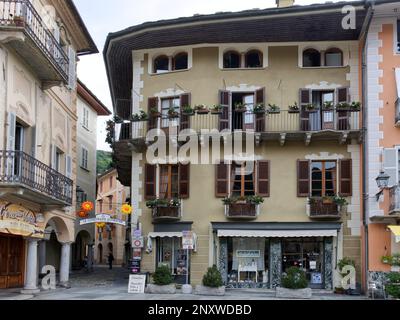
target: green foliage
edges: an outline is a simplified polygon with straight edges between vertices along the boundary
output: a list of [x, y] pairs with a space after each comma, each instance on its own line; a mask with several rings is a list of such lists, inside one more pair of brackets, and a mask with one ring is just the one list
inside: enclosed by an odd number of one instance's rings
[[255, 105], [253, 109], [253, 113], [265, 113], [266, 109], [264, 104], [262, 103], [258, 103], [260, 104]]
[[160, 285], [160, 286], [164, 285], [168, 285], [172, 283], [173, 282], [173, 278], [169, 267], [165, 265], [162, 265], [158, 267], [153, 275], [153, 280], [156, 285]]
[[254, 196], [236, 197], [227, 197], [222, 200], [223, 204], [226, 205], [230, 205], [234, 204], [238, 202], [245, 202], [249, 204], [260, 205], [258, 204], [264, 203], [264, 199], [262, 197], [255, 195]]
[[153, 208], [162, 207], [179, 207], [180, 205], [180, 200], [175, 198], [171, 199], [158, 199], [150, 200], [146, 202], [146, 206], [151, 209]]
[[207, 272], [204, 276], [202, 281], [204, 286], [209, 287], [216, 288], [220, 287], [224, 285], [223, 280], [221, 274], [216, 266], [217, 265], [212, 266], [214, 267], [208, 268]]
[[183, 113], [187, 115], [193, 115], [194, 113], [194, 109], [189, 105], [185, 105], [187, 106], [183, 106]]
[[97, 174], [101, 174], [113, 167], [112, 153], [110, 152], [98, 150], [97, 153]]
[[282, 285], [284, 288], [291, 289], [303, 289], [308, 287], [308, 282], [306, 278], [306, 275], [304, 271], [297, 267], [292, 267], [288, 269], [287, 270], [286, 274], [287, 273], [282, 279]]
[[390, 295], [397, 299], [400, 299], [400, 273], [396, 272], [392, 272], [388, 274], [387, 279], [388, 277], [388, 282], [386, 285], [386, 292]]
[[338, 266], [339, 271], [338, 269], [338, 271], [342, 274], [343, 273], [341, 273], [344, 267], [348, 265], [355, 267], [355, 261], [347, 257], [345, 257], [339, 261], [337, 266]]
[[148, 116], [146, 112], [142, 110], [140, 112], [132, 115], [131, 117], [131, 121], [135, 122], [144, 121], [148, 120]]
[[280, 107], [274, 104], [270, 104], [268, 105], [269, 107], [269, 112], [272, 113], [276, 113], [280, 112]]
[[297, 103], [298, 102], [296, 102], [295, 101], [293, 105], [289, 105], [289, 107], [288, 107], [290, 111], [299, 111], [300, 109]]
[[391, 256], [383, 256], [381, 259], [382, 263], [387, 264], [393, 266], [400, 266], [400, 254], [394, 254]]

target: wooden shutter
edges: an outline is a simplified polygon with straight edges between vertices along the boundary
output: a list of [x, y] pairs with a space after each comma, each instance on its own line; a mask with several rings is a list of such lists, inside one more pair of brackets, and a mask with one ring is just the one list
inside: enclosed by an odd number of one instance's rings
[[[337, 112], [337, 130], [341, 130], [345, 131], [350, 129], [350, 125], [349, 121], [350, 113], [349, 111], [341, 111]], [[336, 88], [336, 100], [337, 104], [340, 103], [350, 103], [350, 99], [349, 88], [347, 87]]]
[[307, 111], [306, 109], [306, 105], [310, 104], [312, 101], [312, 91], [309, 89], [300, 89], [299, 97], [300, 105], [300, 130], [304, 131], [308, 131], [312, 128], [310, 128], [310, 123], [309, 118], [310, 120], [310, 115]]
[[225, 129], [229, 129], [230, 128], [229, 121], [230, 117], [229, 117], [230, 97], [230, 92], [221, 90], [220, 92], [219, 90], [219, 102], [222, 107], [222, 113], [219, 117], [219, 130], [221, 131]]
[[179, 190], [180, 198], [183, 199], [188, 199], [190, 194], [190, 164], [185, 165], [181, 164], [179, 166]]
[[308, 160], [298, 160], [297, 163], [297, 174], [298, 178], [297, 185], [297, 196], [300, 197], [309, 197], [310, 193], [310, 161]]
[[146, 164], [145, 167], [145, 199], [148, 200], [152, 200], [156, 198], [156, 181], [157, 169], [156, 165]]
[[12, 112], [9, 112], [8, 115], [8, 129], [7, 146], [7, 150], [12, 151], [16, 150], [15, 149], [15, 145], [16, 125], [16, 114]]
[[75, 90], [76, 88], [76, 53], [72, 47], [70, 45], [68, 48], [69, 68], [69, 72], [68, 77], [69, 75], [68, 81], [69, 87], [71, 90]]
[[216, 197], [219, 198], [227, 197], [229, 194], [229, 165], [222, 162], [220, 164], [216, 165], [216, 185], [215, 189]]
[[340, 181], [339, 186], [340, 187], [339, 194], [344, 197], [352, 196], [352, 160], [350, 159], [344, 159], [339, 161], [339, 167], [340, 173], [339, 177]]
[[185, 106], [189, 106], [191, 102], [191, 97], [190, 93], [185, 93], [187, 94], [182, 94], [180, 97], [181, 118], [180, 121], [180, 130], [190, 129], [190, 116], [186, 115], [183, 114], [183, 109]]
[[385, 173], [389, 175], [389, 182], [388, 186], [391, 187], [398, 184], [399, 179], [398, 170], [398, 149], [394, 148], [385, 148], [383, 151], [383, 164]]
[[[265, 130], [265, 114], [256, 114], [256, 126], [255, 131], [258, 132], [264, 132]], [[265, 100], [266, 102], [265, 95], [265, 88], [261, 88], [255, 92], [255, 104], [264, 104], [265, 107]]]
[[[158, 108], [158, 98], [156, 97], [150, 97], [152, 98], [148, 98], [148, 112], [150, 115], [151, 109], [156, 108]], [[158, 120], [158, 118], [156, 118], [150, 117], [149, 121], [148, 122], [148, 130], [155, 129], [157, 128]]]
[[56, 169], [57, 167], [57, 147], [53, 144], [52, 143], [50, 147], [51, 159], [51, 168]]
[[264, 197], [269, 197], [270, 195], [270, 161], [258, 161], [257, 176], [257, 192], [259, 196]]

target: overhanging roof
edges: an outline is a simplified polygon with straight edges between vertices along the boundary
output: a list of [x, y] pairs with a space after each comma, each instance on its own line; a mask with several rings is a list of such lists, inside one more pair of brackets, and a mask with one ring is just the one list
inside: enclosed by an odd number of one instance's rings
[[[306, 6], [294, 6], [286, 8], [273, 8], [261, 10], [250, 10], [238, 12], [228, 12], [209, 15], [197, 15], [190, 17], [149, 22], [128, 28], [108, 35], [103, 53], [105, 60], [112, 98], [115, 110], [117, 100], [130, 100], [133, 73], [132, 68], [132, 51], [136, 50], [177, 46], [202, 44], [268, 42], [337, 41], [358, 40], [366, 13], [363, 1], [347, 2], [318, 4]], [[344, 30], [341, 26], [344, 15], [341, 11], [344, 5], [352, 5], [356, 7], [356, 29]]]
[[111, 115], [111, 111], [103, 104], [91, 90], [87, 88], [87, 87], [83, 82], [78, 79], [78, 85], [77, 89], [78, 91], [78, 95], [84, 100], [96, 111], [99, 116], [107, 116]]

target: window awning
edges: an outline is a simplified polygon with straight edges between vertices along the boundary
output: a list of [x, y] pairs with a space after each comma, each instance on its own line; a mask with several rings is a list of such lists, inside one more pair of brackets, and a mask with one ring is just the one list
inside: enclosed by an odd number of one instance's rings
[[253, 237], [280, 238], [303, 237], [337, 237], [338, 231], [336, 230], [218, 230], [218, 237]]
[[394, 234], [396, 243], [400, 243], [400, 226], [396, 226], [392, 225], [393, 226], [388, 226], [388, 227], [392, 232]]
[[397, 98], [400, 99], [400, 68], [396, 68], [395, 71], [396, 84], [397, 90]]
[[181, 239], [182, 235], [182, 232], [150, 232], [148, 235], [149, 238], [155, 238], [159, 237], [162, 238], [169, 237], [167, 238], [180, 237]]

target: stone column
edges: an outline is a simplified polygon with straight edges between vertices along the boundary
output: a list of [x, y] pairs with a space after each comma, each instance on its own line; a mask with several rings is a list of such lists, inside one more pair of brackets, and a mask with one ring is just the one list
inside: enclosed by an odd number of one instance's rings
[[42, 268], [46, 265], [46, 242], [47, 241], [43, 240], [39, 242], [39, 274], [43, 273], [42, 272]]
[[271, 263], [270, 270], [270, 287], [273, 289], [280, 286], [281, 285], [282, 269], [282, 249], [281, 240], [279, 239], [271, 239], [270, 246], [270, 259]]
[[26, 272], [25, 284], [24, 289], [20, 293], [26, 294], [30, 294], [39, 293], [40, 291], [37, 286], [38, 280], [38, 239], [27, 239], [28, 241], [27, 257]]
[[324, 275], [325, 289], [328, 290], [332, 290], [333, 288], [333, 275], [332, 277], [333, 269], [332, 261], [333, 253], [333, 238], [326, 238], [324, 242]]
[[63, 243], [62, 245], [61, 252], [60, 273], [60, 286], [68, 288], [69, 286], [69, 279], [70, 265], [70, 261], [71, 243]]
[[92, 271], [93, 269], [93, 253], [94, 247], [93, 249], [94, 245], [92, 244], [88, 244], [88, 257], [87, 261], [88, 265], [87, 268], [88, 266], [88, 271]]
[[218, 268], [221, 274], [223, 280], [226, 285], [228, 282], [228, 269], [227, 271], [228, 263], [228, 243], [227, 238], [219, 238], [219, 247], [218, 264]]

